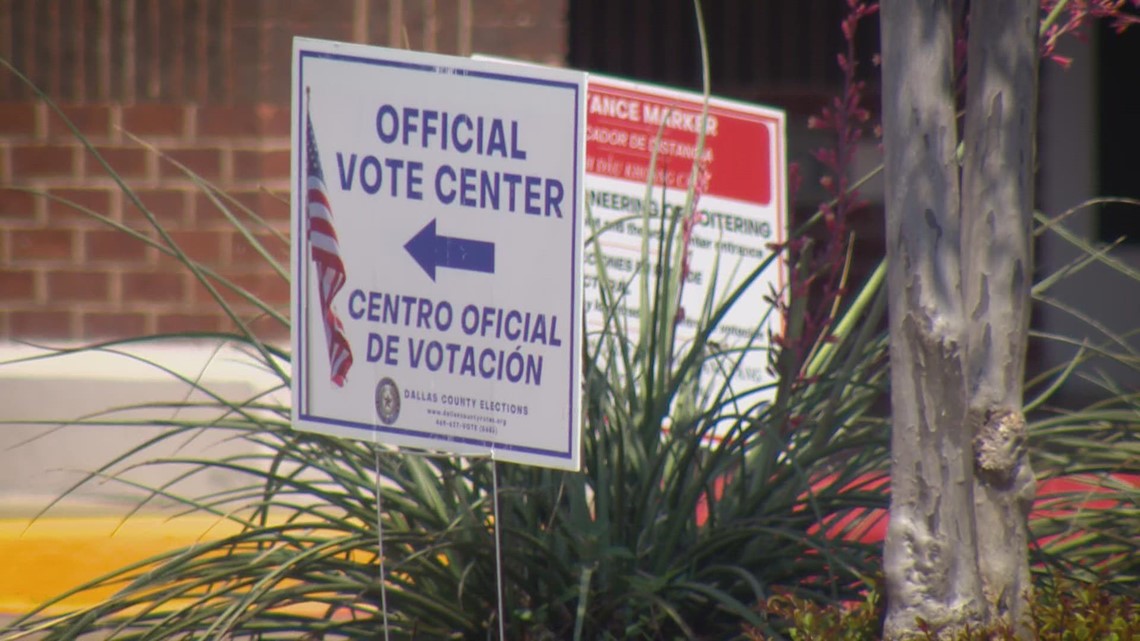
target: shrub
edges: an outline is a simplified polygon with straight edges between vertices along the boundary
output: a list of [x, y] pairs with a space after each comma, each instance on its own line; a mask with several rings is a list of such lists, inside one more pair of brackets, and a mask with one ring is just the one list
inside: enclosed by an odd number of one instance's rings
[[[1057, 576], [1040, 576], [1031, 609], [1038, 640], [1043, 641], [1130, 641], [1140, 638], [1140, 602], [1133, 596], [1119, 593], [1110, 583], [1077, 581]], [[882, 594], [876, 586], [867, 591], [862, 599], [853, 603], [824, 605], [789, 594], [773, 595], [759, 608], [775, 622], [778, 630], [794, 641], [874, 641], [880, 637], [885, 605]], [[1016, 641], [1012, 631], [1002, 626], [966, 632], [949, 638], [921, 622], [919, 626], [922, 641]], [[746, 629], [745, 636], [753, 641], [766, 641], [773, 638], [753, 629]]]

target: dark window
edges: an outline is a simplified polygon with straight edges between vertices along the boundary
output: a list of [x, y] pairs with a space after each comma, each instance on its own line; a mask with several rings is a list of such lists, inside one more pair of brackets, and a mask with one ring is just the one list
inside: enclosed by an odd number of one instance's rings
[[[714, 94], [780, 105], [794, 114], [811, 114], [841, 86], [842, 78], [835, 55], [845, 49], [840, 23], [847, 10], [846, 3], [831, 0], [718, 0], [704, 4]], [[577, 68], [697, 90], [701, 89], [701, 64], [698, 34], [691, 0], [570, 0], [570, 65]], [[869, 77], [870, 56], [878, 51], [878, 19], [869, 18], [860, 25], [857, 55]]]
[[[1109, 24], [1101, 24], [1098, 36], [1098, 126], [1099, 151], [1098, 156], [1099, 184], [1098, 194], [1140, 200], [1140, 111], [1140, 71], [1137, 66], [1140, 55], [1140, 28], [1134, 26], [1118, 35]], [[1104, 205], [1099, 209], [1097, 230], [1101, 242], [1113, 242], [1123, 237], [1128, 244], [1140, 244], [1140, 206], [1120, 203]], [[1072, 135], [1082, 135], [1081, 131]]]

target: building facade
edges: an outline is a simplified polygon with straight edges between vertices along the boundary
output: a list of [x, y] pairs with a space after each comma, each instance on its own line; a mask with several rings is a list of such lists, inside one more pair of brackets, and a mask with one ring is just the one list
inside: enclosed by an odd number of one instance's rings
[[[88, 209], [155, 242], [165, 243], [133, 198], [149, 211], [182, 251], [287, 314], [288, 285], [245, 237], [235, 229], [229, 215], [249, 222], [255, 239], [288, 270], [288, 245], [289, 105], [291, 52], [293, 35], [377, 44], [464, 55], [477, 51], [551, 64], [565, 64], [567, 44], [567, 10], [564, 1], [484, 0], [324, 0], [318, 3], [271, 0], [0, 0], [0, 56], [12, 63], [56, 104], [133, 193], [129, 195], [31, 86], [6, 69], [0, 77], [0, 339], [86, 341], [169, 332], [234, 330], [207, 290], [171, 256], [79, 209]], [[238, 314], [267, 339], [285, 339], [288, 332], [236, 296], [226, 293]]]

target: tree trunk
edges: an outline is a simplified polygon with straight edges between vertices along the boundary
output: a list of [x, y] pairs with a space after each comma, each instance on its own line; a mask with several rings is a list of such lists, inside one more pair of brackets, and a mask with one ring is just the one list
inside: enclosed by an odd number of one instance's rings
[[960, 198], [953, 79], [953, 22], [950, 2], [884, 0], [881, 4], [883, 99], [886, 195], [892, 418], [891, 507], [884, 557], [889, 602], [884, 637], [897, 640], [913, 634], [917, 617], [936, 628], [981, 624], [985, 615], [977, 564], [973, 504], [973, 446], [966, 425], [964, 329], [959, 259]]
[[888, 605], [884, 634], [887, 639], [922, 637], [917, 620], [946, 633], [1002, 621], [1012, 625], [1021, 638], [1030, 638], [1027, 516], [1035, 486], [1025, 450], [1025, 422], [1021, 409], [1032, 268], [1031, 231], [1036, 93], [1037, 0], [974, 1], [970, 17], [964, 157], [959, 171], [954, 88], [954, 3], [935, 0], [885, 0], [881, 3], [883, 92], [892, 404], [891, 518], [884, 552]]
[[1038, 0], [1003, 0], [974, 3], [970, 23], [962, 205], [962, 275], [967, 319], [967, 370], [968, 426], [974, 436], [975, 458], [974, 490], [979, 564], [989, 620], [1013, 626], [1021, 638], [1031, 638], [1033, 626], [1029, 610], [1031, 585], [1029, 577], [1027, 519], [1036, 486], [1026, 451], [1026, 425], [1021, 411], [1032, 274], [1032, 230], [1034, 142], [1036, 123]]

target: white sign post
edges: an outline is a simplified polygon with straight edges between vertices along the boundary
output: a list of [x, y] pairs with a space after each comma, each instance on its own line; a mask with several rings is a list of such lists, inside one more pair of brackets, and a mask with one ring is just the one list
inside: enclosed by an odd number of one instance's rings
[[301, 430], [461, 454], [491, 454], [498, 460], [577, 470], [580, 465], [580, 423], [584, 138], [586, 85], [583, 73], [297, 38], [294, 42], [293, 71], [293, 425]]

